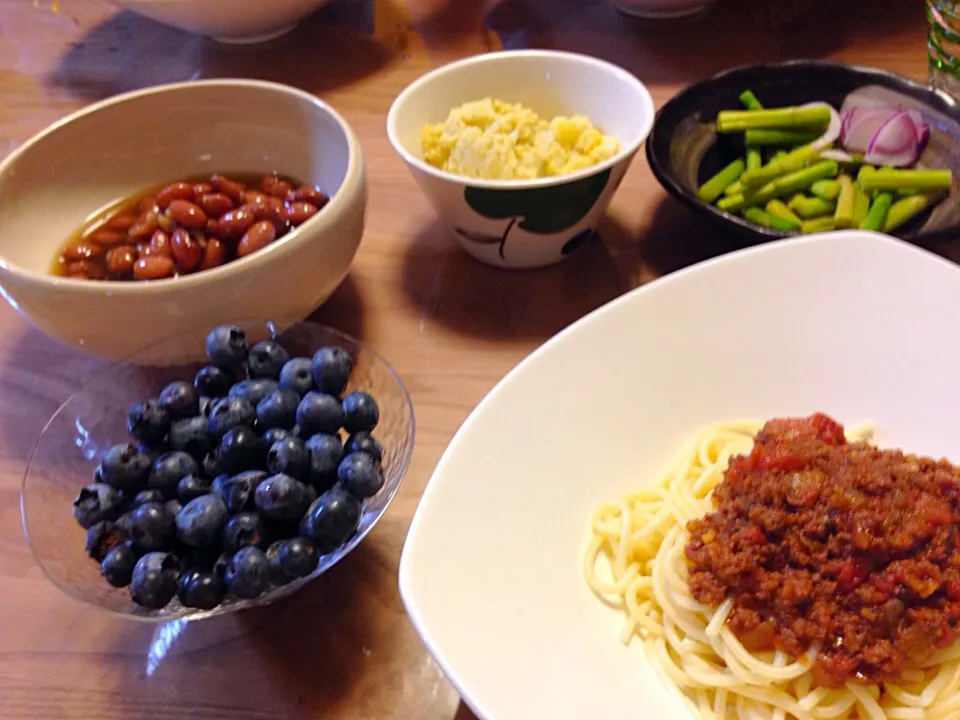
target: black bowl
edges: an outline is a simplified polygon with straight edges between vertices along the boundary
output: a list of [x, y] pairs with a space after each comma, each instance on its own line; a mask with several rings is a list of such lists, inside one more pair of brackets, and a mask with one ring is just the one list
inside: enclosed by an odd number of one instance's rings
[[656, 178], [672, 196], [710, 221], [737, 234], [747, 243], [756, 244], [796, 234], [762, 227], [700, 200], [695, 192], [702, 183], [744, 152], [740, 134], [717, 138], [715, 120], [719, 110], [740, 108], [739, 95], [745, 90], [751, 89], [765, 106], [773, 107], [823, 101], [839, 109], [847, 94], [863, 86], [878, 85], [892, 92], [891, 99], [916, 107], [926, 116], [931, 126], [930, 140], [920, 162], [922, 166], [951, 169], [956, 179], [948, 198], [894, 232], [899, 237], [919, 245], [930, 245], [960, 233], [960, 104], [947, 94], [883, 70], [832, 62], [804, 60], [751, 65], [729, 70], [687, 87], [666, 103], [657, 114], [646, 147], [647, 158]]

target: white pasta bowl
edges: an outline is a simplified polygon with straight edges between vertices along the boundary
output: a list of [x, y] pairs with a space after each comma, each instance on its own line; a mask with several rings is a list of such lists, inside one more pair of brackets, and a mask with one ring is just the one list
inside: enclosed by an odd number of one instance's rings
[[[387, 135], [445, 226], [467, 252], [481, 261], [502, 268], [533, 268], [555, 264], [573, 255], [594, 237], [598, 225], [635, 154], [651, 130], [654, 114], [653, 101], [646, 87], [629, 71], [596, 58], [573, 53], [544, 50], [492, 52], [444, 65], [416, 80], [397, 96], [387, 116]], [[424, 125], [442, 122], [453, 108], [488, 97], [525, 105], [545, 119], [583, 114], [604, 133], [619, 139], [620, 151], [604, 161], [569, 174], [528, 180], [491, 180], [466, 177], [441, 170], [424, 161], [421, 134]]]
[[572, 325], [521, 363], [488, 394], [455, 435], [426, 489], [406, 539], [400, 567], [400, 589], [409, 615], [433, 655], [475, 713], [485, 720], [559, 720], [692, 717], [677, 691], [649, 662], [640, 643], [621, 644], [624, 612], [604, 605], [586, 585], [581, 567], [594, 507], [659, 480], [686, 435], [717, 421], [826, 413], [844, 423], [872, 422], [877, 444], [960, 461], [960, 380], [955, 367], [960, 350], [960, 267], [887, 236], [853, 230], [776, 242], [702, 263], [631, 292]]

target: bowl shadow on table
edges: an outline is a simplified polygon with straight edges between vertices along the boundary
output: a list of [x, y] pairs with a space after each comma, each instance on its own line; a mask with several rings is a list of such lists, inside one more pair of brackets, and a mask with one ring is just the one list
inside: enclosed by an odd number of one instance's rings
[[554, 0], [504, 0], [493, 5], [486, 17], [486, 26], [498, 35], [506, 48], [538, 47], [589, 53], [634, 71], [642, 81], [655, 84], [689, 83], [715, 71], [746, 64], [803, 57], [828, 57], [843, 47], [858, 28], [869, 28], [870, 38], [880, 38], [900, 32], [910, 21], [909, 15], [918, 12], [913, 4], [888, 0], [871, 3], [860, 2], [832, 3], [827, 0], [817, 0], [793, 14], [775, 10], [777, 4], [766, 0], [721, 1], [700, 16], [673, 20], [643, 20], [623, 14], [607, 3], [594, 0], [569, 0], [563, 13], [556, 13]]
[[328, 92], [375, 73], [400, 57], [400, 52], [349, 28], [331, 23], [319, 15], [310, 16], [288, 34], [267, 42], [251, 45], [231, 45], [169, 27], [129, 11], [122, 11], [102, 22], [71, 43], [47, 77], [47, 82], [81, 98], [92, 101], [149, 86], [205, 78], [234, 77], [281, 82], [315, 93]]
[[[416, 309], [422, 320], [435, 323], [461, 334], [494, 340], [525, 339], [545, 340], [580, 318], [630, 289], [628, 274], [616, 263], [602, 242], [594, 240], [572, 257], [554, 266], [530, 270], [506, 270], [489, 266], [475, 259], [462, 249], [437, 221], [422, 230], [409, 245], [403, 258], [402, 287], [405, 297]], [[599, 229], [600, 235], [622, 235], [624, 231], [609, 217]]]
[[365, 333], [365, 308], [359, 288], [352, 275], [348, 273], [340, 285], [326, 301], [306, 318], [307, 321], [322, 324], [341, 331], [363, 341]]

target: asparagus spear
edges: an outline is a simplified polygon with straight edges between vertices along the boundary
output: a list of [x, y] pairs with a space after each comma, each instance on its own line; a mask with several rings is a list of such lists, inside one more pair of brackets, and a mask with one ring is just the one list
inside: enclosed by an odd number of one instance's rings
[[802, 223], [801, 232], [806, 233], [826, 232], [836, 229], [835, 219], [831, 216], [824, 216], [819, 218], [807, 220]]
[[870, 205], [870, 196], [860, 188], [858, 184], [853, 183], [855, 195], [854, 202], [853, 227], [860, 227], [861, 223], [866, 219]]
[[952, 172], [948, 170], [933, 169], [913, 170], [876, 170], [864, 166], [858, 175], [858, 182], [863, 190], [867, 192], [883, 191], [888, 190], [894, 191], [906, 188], [910, 188], [925, 192], [950, 189], [952, 181]]
[[883, 228], [889, 210], [893, 202], [893, 196], [887, 192], [881, 192], [875, 196], [870, 206], [867, 216], [859, 225], [860, 229], [877, 231]]
[[755, 170], [761, 167], [763, 163], [761, 151], [756, 147], [748, 145], [746, 148], [746, 170]]
[[778, 199], [773, 199], [766, 204], [765, 210], [769, 214], [792, 223], [797, 227], [801, 225], [801, 220], [785, 203]]
[[784, 219], [777, 217], [766, 212], [757, 207], [749, 207], [743, 210], [743, 216], [747, 219], [759, 225], [773, 229], [788, 231], [799, 229], [800, 225]]
[[799, 199], [791, 202], [789, 206], [798, 216], [805, 220], [827, 215], [833, 216], [837, 207], [837, 202], [832, 200], [827, 200], [817, 197]]
[[719, 208], [731, 212], [740, 210], [745, 207], [756, 205], [806, 189], [815, 181], [829, 177], [834, 177], [838, 171], [838, 166], [836, 162], [827, 160], [780, 177], [768, 183], [755, 191], [742, 194], [724, 197], [717, 204]]
[[888, 233], [902, 225], [917, 215], [929, 206], [936, 196], [932, 194], [928, 195], [916, 195], [899, 200], [891, 205], [883, 225], [883, 231]]
[[745, 144], [756, 146], [781, 145], [788, 145], [793, 146], [810, 143], [820, 137], [820, 133], [803, 130], [754, 129], [748, 129], [744, 135]]
[[769, 161], [772, 162], [779, 160], [787, 155], [789, 153], [783, 149], [778, 149], [770, 155]]
[[790, 107], [765, 110], [727, 110], [719, 112], [717, 118], [717, 132], [733, 132], [754, 129], [776, 129], [805, 128], [822, 132], [829, 124], [831, 117], [829, 107], [817, 105], [810, 107]]
[[852, 226], [855, 207], [855, 190], [853, 180], [847, 174], [841, 174], [838, 179], [840, 186], [840, 192], [837, 198], [836, 209], [834, 213], [834, 219], [837, 228], [847, 228]]
[[744, 171], [745, 167], [744, 161], [738, 158], [732, 162], [704, 183], [698, 190], [698, 197], [705, 202], [713, 203], [723, 193], [724, 189], [739, 178]]
[[745, 172], [741, 177], [741, 181], [746, 188], [752, 188], [759, 187], [779, 177], [802, 169], [806, 164], [819, 156], [819, 151], [807, 145], [796, 149], [779, 159], [771, 162], [757, 170]]
[[739, 99], [744, 108], [748, 110], [762, 110], [763, 106], [762, 105], [752, 91], [748, 89], [744, 91], [740, 94]]
[[824, 199], [833, 200], [839, 196], [841, 188], [840, 183], [836, 180], [822, 180], [813, 184], [810, 189], [811, 194]]
[[738, 180], [732, 183], [724, 189], [724, 195], [729, 196], [743, 193], [744, 188], [741, 182]]

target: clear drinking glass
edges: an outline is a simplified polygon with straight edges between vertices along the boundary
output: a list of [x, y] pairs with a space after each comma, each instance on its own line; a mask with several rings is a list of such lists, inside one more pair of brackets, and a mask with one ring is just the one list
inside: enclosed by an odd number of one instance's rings
[[928, 61], [929, 65], [928, 76], [931, 84], [950, 93], [954, 96], [960, 98], [960, 0], [926, 0], [926, 10], [928, 22]]

